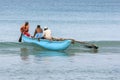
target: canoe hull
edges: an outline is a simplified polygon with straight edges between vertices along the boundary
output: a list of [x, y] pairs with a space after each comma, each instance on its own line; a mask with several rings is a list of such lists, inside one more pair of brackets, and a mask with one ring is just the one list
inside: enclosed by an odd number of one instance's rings
[[52, 41], [44, 39], [40, 39], [40, 41], [37, 39], [30, 38], [23, 35], [22, 36], [22, 42], [33, 43], [39, 45], [41, 47], [46, 48], [44, 49], [55, 50], [64, 50], [68, 48], [71, 43], [71, 40], [57, 41]]

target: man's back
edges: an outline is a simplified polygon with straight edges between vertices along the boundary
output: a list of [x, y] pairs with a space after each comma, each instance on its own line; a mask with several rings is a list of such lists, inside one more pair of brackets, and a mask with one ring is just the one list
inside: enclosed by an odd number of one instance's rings
[[48, 29], [44, 31], [44, 37], [47, 39], [51, 39], [52, 38], [51, 34], [51, 30]]

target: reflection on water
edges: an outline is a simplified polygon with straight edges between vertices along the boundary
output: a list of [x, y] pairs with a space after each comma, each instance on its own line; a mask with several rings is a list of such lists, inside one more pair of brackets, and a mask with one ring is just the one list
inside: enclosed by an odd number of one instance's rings
[[80, 54], [84, 53], [95, 54], [93, 53], [98, 53], [99, 49], [89, 48], [84, 47], [84, 45], [76, 44], [71, 45], [67, 50], [64, 51], [69, 54], [74, 54], [75, 56], [76, 53]]
[[21, 48], [20, 50], [21, 52], [20, 57], [21, 55], [21, 59], [26, 61], [26, 59], [27, 61], [29, 57], [27, 56], [29, 56], [28, 49], [26, 48]]
[[25, 61], [29, 59], [29, 55], [32, 55], [36, 57], [48, 57], [61, 56], [67, 56], [71, 55], [64, 52], [59, 51], [55, 51], [43, 50], [30, 49], [26, 48], [22, 48], [20, 49], [21, 53], [20, 55], [21, 59]]
[[63, 51], [52, 51], [43, 49], [39, 48], [41, 49], [35, 47], [32, 49], [26, 48], [22, 48], [20, 49], [21, 53], [20, 55], [22, 60], [26, 61], [27, 60], [29, 59], [29, 55], [32, 55], [36, 57], [51, 57], [58, 56], [62, 57], [60, 56], [64, 57], [75, 56], [76, 54], [79, 55], [77, 54], [88, 53], [96, 53], [99, 51], [95, 49], [89, 49], [85, 48], [87, 49], [83, 48], [75, 48], [75, 49], [71, 47], [70, 46], [67, 50]]
[[57, 51], [59, 52], [55, 51], [40, 51], [36, 53], [38, 54], [36, 56], [42, 57], [46, 57], [59, 56], [67, 56], [69, 55], [63, 52], [61, 52]]

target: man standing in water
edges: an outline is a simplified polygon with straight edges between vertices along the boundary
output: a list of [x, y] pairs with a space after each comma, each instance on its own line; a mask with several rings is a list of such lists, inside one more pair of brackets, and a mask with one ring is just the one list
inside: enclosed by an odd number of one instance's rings
[[21, 25], [20, 32], [21, 30], [21, 35], [19, 39], [19, 42], [23, 41], [22, 40], [22, 34], [26, 35], [24, 36], [30, 37], [29, 30], [29, 24], [30, 23], [26, 22], [25, 23], [22, 27]]

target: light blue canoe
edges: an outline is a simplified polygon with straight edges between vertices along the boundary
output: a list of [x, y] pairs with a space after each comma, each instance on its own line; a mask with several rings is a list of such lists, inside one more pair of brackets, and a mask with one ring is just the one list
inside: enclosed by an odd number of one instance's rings
[[22, 42], [33, 43], [39, 45], [41, 47], [46, 48], [44, 49], [55, 50], [63, 50], [67, 49], [70, 45], [71, 44], [71, 40], [57, 41], [52, 41], [44, 39], [40, 39], [40, 42], [38, 39], [30, 38], [26, 36], [22, 35]]

